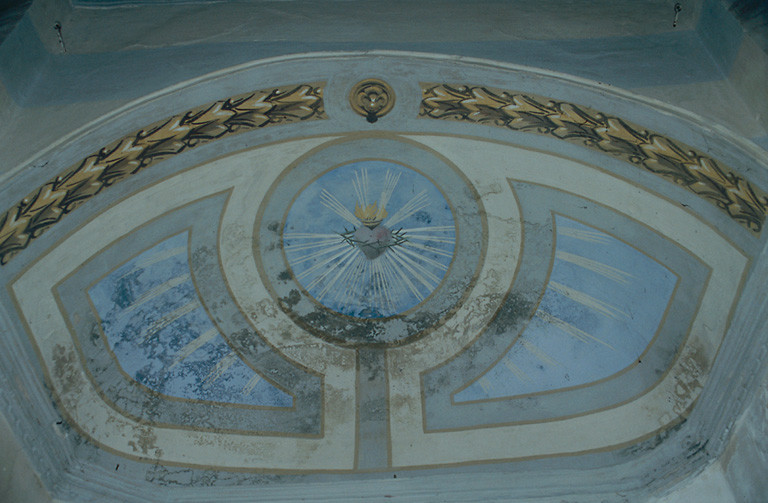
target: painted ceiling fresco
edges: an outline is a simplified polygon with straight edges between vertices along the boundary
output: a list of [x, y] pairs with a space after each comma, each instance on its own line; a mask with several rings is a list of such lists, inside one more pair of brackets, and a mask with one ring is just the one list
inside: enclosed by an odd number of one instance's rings
[[452, 84], [424, 84], [402, 75], [387, 92], [392, 106], [377, 117], [376, 94], [353, 93], [363, 114], [346, 101], [355, 82], [304, 83], [244, 92], [162, 118], [82, 157], [8, 210], [0, 222], [2, 267], [19, 267], [9, 289], [67, 426], [95, 449], [132, 466], [156, 465], [262, 475], [358, 477], [404, 470], [454, 475], [469, 467], [491, 464], [512, 471], [515, 462], [588, 456], [595, 466], [611, 467], [685, 424], [704, 392], [763, 231], [768, 200], [760, 184], [683, 141], [577, 103], [520, 92]]

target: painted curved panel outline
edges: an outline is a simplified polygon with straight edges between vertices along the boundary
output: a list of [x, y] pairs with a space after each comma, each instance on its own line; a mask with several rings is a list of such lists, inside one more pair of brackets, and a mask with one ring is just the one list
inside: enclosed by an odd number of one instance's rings
[[[396, 404], [390, 411], [391, 448], [393, 466], [429, 466], [442, 463], [474, 463], [492, 460], [499, 462], [610, 450], [652, 437], [683, 421], [706, 385], [712, 363], [723, 338], [749, 264], [748, 256], [719, 233], [715, 226], [672, 201], [591, 165], [534, 150], [488, 141], [441, 136], [413, 135], [414, 140], [433, 148], [466, 173], [480, 172], [480, 183], [493, 184], [492, 176], [549, 187], [592, 202], [619, 213], [631, 196], [632, 220], [683, 249], [710, 271], [690, 322], [684, 344], [675, 354], [674, 361], [652, 386], [617, 403], [586, 413], [517, 423], [513, 414], [505, 421], [428, 430], [429, 412], [440, 413], [447, 409], [428, 411], [425, 396], [435, 387], [425, 388], [423, 376], [458, 355], [458, 351], [448, 352], [438, 345], [426, 349], [425, 339], [414, 342], [411, 346], [388, 349], [387, 355], [390, 404]], [[454, 331], [461, 348], [467, 348], [477, 332]], [[525, 397], [520, 401], [533, 406], [557, 395], [566, 397], [571, 393], [553, 393], [545, 397]], [[477, 408], [491, 408], [504, 401], [477, 404]], [[449, 403], [444, 406], [460, 411], [475, 407], [453, 406]], [[477, 188], [479, 193], [494, 196], [500, 193]], [[479, 170], [492, 165], [496, 170]], [[496, 187], [505, 185], [500, 179]]]
[[323, 100], [323, 83], [315, 83], [279, 87], [242, 94], [198, 107], [155, 123], [115, 141], [89, 156], [28, 195], [0, 217], [0, 265], [4, 264], [68, 213], [106, 188], [168, 157], [224, 137], [268, 126], [326, 118]]
[[678, 280], [674, 273], [640, 251], [604, 232], [561, 215], [555, 215], [556, 235], [555, 255], [551, 274], [540, 304], [531, 321], [518, 339], [494, 365], [474, 381], [454, 394], [453, 399], [458, 403], [504, 398], [587, 384], [613, 375], [635, 362], [653, 339], [663, 318]]
[[738, 223], [756, 234], [761, 233], [768, 211], [768, 195], [733, 171], [687, 145], [617, 117], [571, 103], [557, 101], [546, 97], [478, 86], [422, 83], [422, 98], [419, 116], [437, 119], [473, 122], [549, 136], [588, 147], [612, 155], [684, 187], [716, 206]]
[[[241, 217], [252, 210], [253, 192], [263, 188], [264, 180], [276, 176], [295, 159], [329, 138], [313, 138], [260, 147], [184, 171], [141, 190], [141, 196], [127, 197], [98, 215], [32, 264], [21, 277], [29, 278], [40, 272], [29, 284], [35, 292], [27, 301], [23, 292], [17, 300], [32, 334], [52, 334], [48, 339], [32, 335], [51, 377], [52, 389], [70, 425], [76, 425], [81, 434], [95, 445], [135, 460], [207, 468], [226, 467], [250, 470], [326, 471], [351, 469], [354, 465], [355, 441], [348, 433], [354, 425], [354, 358], [349, 358], [349, 352], [326, 345], [322, 349], [328, 359], [312, 358], [320, 367], [318, 371], [300, 362], [321, 389], [318, 401], [305, 401], [305, 390], [294, 390], [296, 411], [303, 407], [319, 419], [318, 430], [305, 435], [297, 421], [296, 426], [278, 431], [273, 428], [264, 430], [259, 419], [253, 422], [254, 428], [209, 428], [204, 417], [200, 428], [186, 427], [187, 421], [168, 423], [146, 422], [104, 399], [100, 383], [82, 376], [78, 343], [71, 332], [67, 313], [57, 298], [54, 287], [66, 279], [81, 276], [73, 273], [86, 260], [109, 248], [134, 230], [162, 222], [156, 218], [208, 197], [232, 190], [223, 221], [224, 229], [229, 223], [226, 216], [233, 200], [247, 199], [246, 211], [238, 206], [236, 222], [248, 225], [253, 221]], [[262, 417], [297, 416], [292, 409], [252, 411]], [[215, 409], [224, 415], [249, 413], [248, 406], [223, 407], [216, 404]], [[61, 387], [60, 373], [72, 371], [77, 378], [79, 386]], [[222, 263], [233, 259], [226, 245], [218, 241]], [[199, 418], [210, 407], [190, 405], [194, 412], [189, 418]], [[286, 367], [296, 367], [287, 351], [274, 354], [287, 362]], [[159, 233], [154, 242], [171, 233], [176, 233], [185, 228], [180, 221], [168, 234]], [[152, 438], [152, 444], [137, 451], [135, 445], [143, 438]], [[134, 216], [122, 226], [114, 225], [119, 215]], [[151, 396], [137, 404], [140, 408], [156, 400]], [[125, 376], [117, 376], [114, 389], [120, 389]], [[252, 327], [263, 334], [262, 317]], [[196, 251], [196, 231], [193, 223], [192, 249]], [[34, 312], [44, 315], [38, 321], [28, 308], [34, 304]], [[242, 253], [252, 253], [250, 246], [240, 246]], [[181, 401], [164, 400], [165, 404], [176, 405]], [[196, 268], [197, 258], [192, 254], [190, 261]], [[86, 323], [86, 330], [92, 331], [94, 323]], [[45, 329], [37, 322], [52, 323]], [[22, 279], [18, 291], [25, 290]], [[279, 320], [280, 311], [270, 321]], [[101, 274], [110, 269], [104, 264]], [[78, 292], [87, 293], [82, 285]]]
[[113, 354], [124, 371], [142, 385], [165, 395], [187, 399], [272, 407], [292, 407], [293, 397], [273, 385], [243, 362], [224, 340], [202, 306], [191, 277], [187, 254], [188, 232], [183, 232], [161, 242], [125, 263], [89, 288], [88, 294], [101, 319], [102, 328]]

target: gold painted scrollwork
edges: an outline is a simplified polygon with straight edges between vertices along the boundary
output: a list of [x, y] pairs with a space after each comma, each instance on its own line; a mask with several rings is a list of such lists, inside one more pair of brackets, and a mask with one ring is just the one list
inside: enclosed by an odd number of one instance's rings
[[372, 124], [391, 111], [395, 103], [395, 94], [393, 89], [386, 83], [377, 79], [366, 79], [356, 84], [352, 89], [349, 96], [350, 105], [355, 112], [364, 117]]
[[737, 174], [686, 145], [618, 118], [584, 107], [539, 96], [476, 86], [436, 84], [422, 84], [422, 99], [419, 117], [480, 123], [549, 136], [595, 149], [622, 159], [684, 187], [702, 197], [725, 212], [734, 220], [757, 235], [762, 230], [768, 210], [768, 195]]
[[322, 96], [323, 88], [321, 84], [304, 84], [251, 92], [204, 105], [160, 121], [111, 143], [64, 172], [27, 196], [0, 217], [0, 264], [5, 264], [17, 253], [68, 213], [104, 189], [166, 158], [203, 144], [239, 133], [273, 125], [326, 118]]

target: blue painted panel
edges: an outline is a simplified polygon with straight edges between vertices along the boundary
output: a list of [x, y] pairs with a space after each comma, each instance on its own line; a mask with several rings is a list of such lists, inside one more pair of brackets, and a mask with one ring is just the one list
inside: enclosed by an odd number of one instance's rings
[[650, 344], [658, 329], [677, 282], [677, 276], [662, 265], [631, 246], [599, 230], [562, 216], [556, 216], [557, 234], [553, 267], [545, 292], [534, 316], [517, 341], [500, 360], [478, 379], [454, 395], [455, 402], [463, 402], [521, 395], [587, 384], [613, 375], [635, 362]]
[[110, 347], [124, 372], [146, 387], [169, 396], [189, 399], [274, 407], [292, 407], [292, 397], [269, 383], [237, 357], [209, 318], [200, 301], [191, 278], [187, 252], [188, 233], [184, 232], [165, 240], [119, 267], [89, 289], [89, 296], [102, 321], [102, 327]]

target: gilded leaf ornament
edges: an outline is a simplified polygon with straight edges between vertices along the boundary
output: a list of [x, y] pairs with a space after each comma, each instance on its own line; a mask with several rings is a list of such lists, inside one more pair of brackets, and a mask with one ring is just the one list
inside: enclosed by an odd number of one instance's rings
[[449, 120], [474, 122], [550, 136], [608, 153], [676, 183], [699, 195], [725, 212], [734, 220], [757, 235], [762, 230], [768, 210], [768, 195], [737, 174], [686, 145], [618, 118], [584, 107], [539, 96], [476, 86], [436, 84], [422, 84], [422, 97], [420, 117]]
[[68, 213], [104, 189], [166, 158], [211, 141], [243, 132], [279, 124], [326, 118], [322, 95], [322, 84], [301, 84], [251, 92], [204, 105], [155, 123], [110, 144], [95, 152], [27, 196], [0, 217], [0, 264], [5, 264], [17, 253]]

